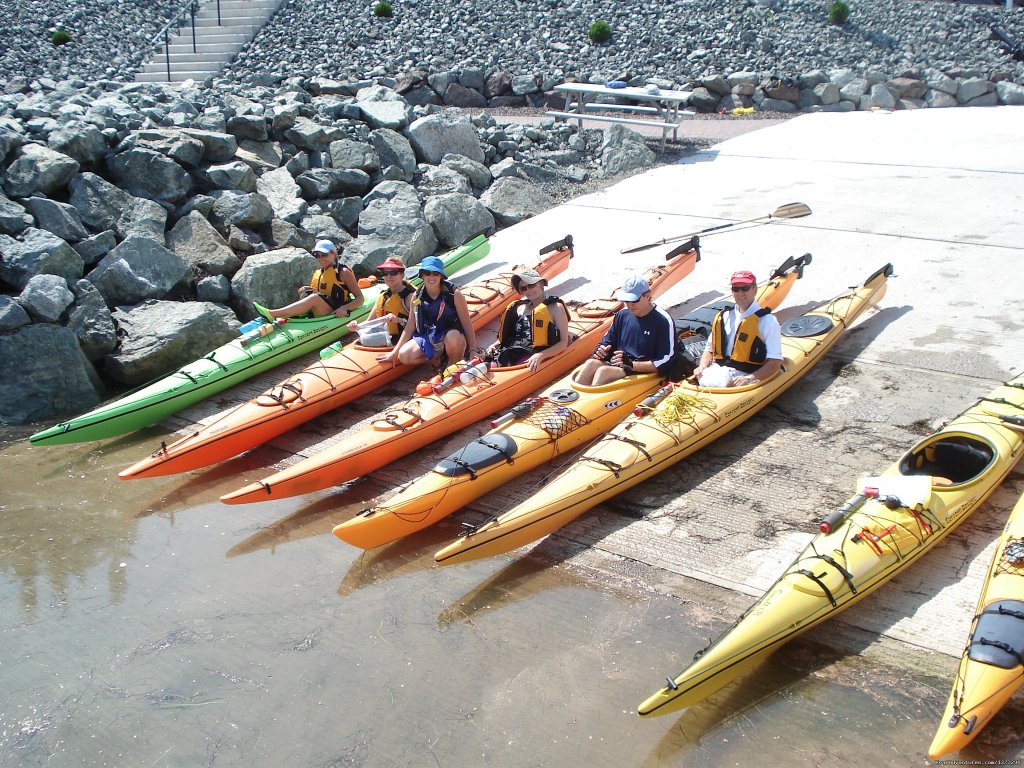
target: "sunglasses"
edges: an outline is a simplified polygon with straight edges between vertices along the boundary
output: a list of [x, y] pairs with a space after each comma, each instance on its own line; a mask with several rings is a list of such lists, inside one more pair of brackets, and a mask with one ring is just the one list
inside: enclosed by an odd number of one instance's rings
[[755, 287], [752, 285], [747, 285], [743, 286], [731, 286], [732, 293], [743, 293], [751, 290]]
[[391, 276], [400, 275], [404, 274], [404, 270], [390, 269], [385, 269], [383, 270], [379, 270], [379, 274], [383, 276]]
[[429, 270], [420, 270], [419, 274], [422, 276], [442, 276], [441, 272]]

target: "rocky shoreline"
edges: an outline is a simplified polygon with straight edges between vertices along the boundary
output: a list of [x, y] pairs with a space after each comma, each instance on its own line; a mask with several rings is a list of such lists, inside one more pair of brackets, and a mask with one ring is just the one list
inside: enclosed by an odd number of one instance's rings
[[[231, 338], [253, 314], [252, 303], [284, 304], [316, 266], [307, 251], [318, 237], [329, 237], [343, 247], [343, 260], [364, 276], [390, 255], [414, 265], [426, 255], [520, 222], [584, 187], [626, 175], [679, 154], [657, 155], [642, 137], [618, 125], [603, 132], [543, 118], [538, 124], [499, 124], [488, 111], [561, 104], [550, 88], [569, 77], [598, 83], [611, 78], [689, 91], [689, 108], [708, 115], [752, 106], [761, 114], [1024, 104], [1024, 68], [981, 34], [993, 22], [1024, 31], [1019, 14], [986, 8], [898, 2], [857, 4], [854, 18], [893, 25], [914, 8], [921, 43], [908, 49], [894, 33], [884, 53], [870, 23], [837, 31], [820, 21], [820, 7], [798, 2], [718, 4], [706, 2], [621, 9], [604, 2], [559, 5], [531, 2], [493, 8], [422, 0], [397, 7], [395, 19], [376, 19], [362, 4], [338, 7], [310, 0], [287, 3], [220, 79], [177, 85], [127, 83], [146, 36], [135, 6], [80, 3], [72, 13], [47, 2], [33, 23], [10, 29], [12, 42], [0, 59], [0, 351], [15, 371], [14, 384], [0, 395], [0, 424], [44, 421], [89, 408], [114, 390], [175, 369]], [[618, 33], [607, 46], [564, 43], [555, 23], [611, 13]], [[92, 24], [101, 9], [109, 22], [92, 37], [42, 52], [31, 44], [46, 30]], [[755, 45], [748, 32], [771, 17], [777, 28], [773, 45]], [[468, 45], [466, 35], [490, 41], [498, 32], [480, 29], [485, 19], [511, 32], [492, 45]], [[719, 25], [744, 44], [735, 46], [703, 26], [716, 12]], [[104, 42], [135, 23], [140, 29], [104, 54]], [[671, 29], [675, 46], [669, 68], [659, 28]], [[172, 6], [155, 2], [145, 23], [155, 25]], [[703, 20], [684, 35], [678, 29], [694, 12]], [[15, 2], [11, 19], [23, 18], [28, 6]], [[823, 30], [827, 37], [810, 44], [806, 35]], [[803, 42], [799, 60], [786, 56]], [[317, 42], [326, 32], [336, 44]]]

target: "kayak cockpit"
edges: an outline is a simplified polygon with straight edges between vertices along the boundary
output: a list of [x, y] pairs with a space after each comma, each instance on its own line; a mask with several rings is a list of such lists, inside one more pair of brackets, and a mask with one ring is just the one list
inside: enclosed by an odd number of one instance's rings
[[933, 485], [939, 486], [964, 484], [980, 478], [996, 460], [997, 452], [989, 443], [979, 438], [964, 434], [951, 434], [946, 433], [936, 439], [920, 444], [906, 454], [899, 464], [899, 474], [910, 476], [933, 476]]

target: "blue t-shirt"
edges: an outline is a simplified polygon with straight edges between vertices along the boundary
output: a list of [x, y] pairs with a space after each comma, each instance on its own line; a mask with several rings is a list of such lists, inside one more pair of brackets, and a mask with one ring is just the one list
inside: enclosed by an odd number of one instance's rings
[[643, 317], [638, 318], [627, 309], [623, 309], [616, 313], [611, 327], [602, 339], [601, 345], [611, 345], [613, 351], [621, 350], [634, 360], [649, 361], [653, 362], [659, 372], [665, 375], [674, 356], [675, 348], [675, 334], [674, 321], [666, 311], [655, 305], [652, 311]]

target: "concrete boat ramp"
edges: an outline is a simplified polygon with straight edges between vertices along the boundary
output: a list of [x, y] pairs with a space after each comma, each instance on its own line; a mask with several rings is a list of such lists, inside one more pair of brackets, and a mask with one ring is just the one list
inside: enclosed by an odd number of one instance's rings
[[[675, 316], [722, 296], [732, 270], [751, 269], [761, 279], [788, 256], [813, 253], [813, 262], [791, 293], [783, 319], [825, 301], [891, 261], [896, 271], [886, 296], [802, 382], [729, 436], [585, 516], [532, 548], [535, 556], [572, 563], [599, 578], [621, 578], [680, 597], [713, 637], [776, 578], [814, 533], [818, 520], [852, 495], [857, 478], [882, 471], [915, 441], [1024, 368], [1024, 316], [1020, 307], [1024, 252], [1024, 108], [988, 108], [803, 115], [723, 142], [675, 164], [663, 166], [559, 206], [493, 237], [490, 259], [472, 276], [530, 259], [539, 247], [570, 233], [575, 237], [576, 259], [550, 290], [576, 302], [607, 295], [632, 271], [660, 262], [669, 246], [622, 256], [619, 249], [768, 214], [784, 203], [803, 201], [814, 211], [808, 218], [735, 226], [702, 239], [702, 260], [692, 274], [660, 300]], [[1008, 512], [1024, 490], [1024, 467], [1018, 467], [985, 505], [922, 562], [865, 601], [813, 632], [816, 639], [859, 653], [882, 652], [949, 678], [963, 645], [983, 575]], [[423, 372], [414, 372], [378, 393], [252, 453], [238, 476], [240, 486], [268, 474], [268, 462], [288, 463], [316, 451], [410, 393]], [[428, 470], [438, 458], [487, 430], [481, 423], [360, 482], [360, 493], [371, 497]], [[278, 370], [183, 413], [168, 425], [178, 430], [207, 419], [284, 378], [289, 371]], [[548, 467], [478, 501], [459, 518], [473, 522], [513, 504], [558, 467]], [[698, 648], [680, 648], [683, 662]]]

